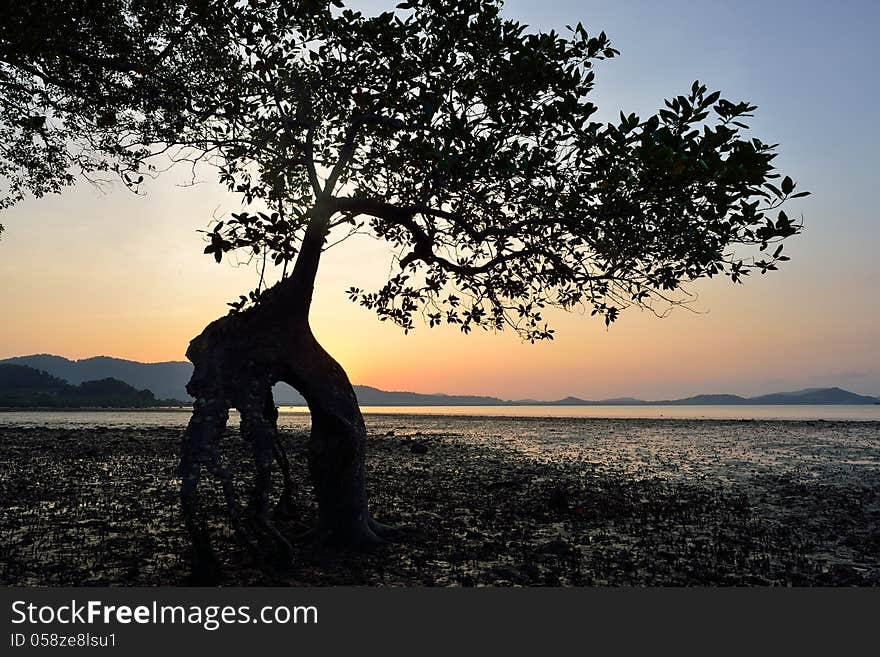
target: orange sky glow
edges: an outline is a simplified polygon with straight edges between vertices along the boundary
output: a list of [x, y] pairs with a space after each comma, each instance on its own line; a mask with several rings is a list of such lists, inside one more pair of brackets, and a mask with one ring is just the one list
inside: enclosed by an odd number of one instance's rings
[[[839, 287], [835, 280], [820, 280], [798, 256], [804, 244], [791, 244], [792, 262], [775, 276], [757, 277], [740, 287], [723, 280], [701, 283], [692, 312], [679, 308], [664, 320], [638, 310], [628, 310], [608, 331], [598, 320], [576, 313], [551, 312], [549, 316], [559, 336], [555, 341], [531, 345], [508, 333], [476, 333], [466, 337], [452, 327], [433, 329], [421, 325], [407, 337], [397, 327], [379, 322], [372, 313], [349, 302], [343, 291], [352, 284], [379, 285], [392, 260], [387, 246], [365, 237], [350, 241], [326, 252], [318, 282], [312, 318], [317, 337], [348, 371], [353, 381], [382, 388], [545, 399], [571, 395], [595, 398], [628, 395], [659, 397], [703, 391], [759, 392], [791, 386], [828, 383], [878, 366], [874, 344], [877, 310], [863, 303], [857, 286]], [[2, 303], [9, 311], [0, 328], [0, 357], [47, 352], [74, 358], [107, 355], [143, 361], [182, 360], [189, 339], [225, 310], [225, 303], [255, 283], [253, 268], [220, 264], [201, 254], [201, 237], [195, 230], [208, 222], [218, 201], [217, 187], [210, 183], [189, 190], [162, 179], [142, 198], [119, 189], [104, 196], [83, 185], [60, 197], [31, 200], [14, 209], [1, 248]], [[824, 295], [828, 300], [821, 309], [815, 300]]]
[[[762, 39], [761, 11], [724, 14], [724, 36], [704, 26], [702, 13], [668, 11], [663, 3], [645, 4], [639, 12], [625, 10], [626, 3], [598, 2], [581, 11], [579, 2], [554, 3], [559, 25], [580, 19], [606, 27], [623, 55], [602, 66], [597, 83], [597, 103], [615, 117], [618, 107], [643, 113], [656, 110], [664, 96], [685, 91], [696, 77], [758, 105], [754, 134], [781, 145], [778, 166], [814, 195], [791, 204], [790, 216], [804, 217], [806, 231], [785, 244], [791, 261], [779, 272], [735, 286], [724, 280], [703, 282], [692, 290], [700, 295], [691, 312], [679, 309], [663, 320], [637, 310], [626, 311], [608, 331], [600, 321], [576, 314], [549, 313], [558, 339], [537, 345], [522, 343], [514, 334], [462, 334], [453, 327], [419, 327], [409, 336], [347, 300], [345, 288], [379, 286], [390, 268], [388, 246], [365, 237], [349, 240], [324, 255], [311, 319], [317, 336], [357, 383], [389, 389], [547, 399], [565, 396], [667, 398], [707, 392], [750, 394], [833, 384], [864, 394], [880, 395], [880, 303], [880, 267], [876, 253], [880, 238], [874, 199], [878, 139], [873, 112], [857, 112], [851, 108], [874, 108], [880, 97], [877, 75], [864, 68], [876, 59], [876, 43], [860, 18], [816, 4], [798, 10], [797, 40]], [[223, 193], [207, 170], [202, 185], [183, 187], [184, 173], [171, 171], [146, 187], [146, 196], [135, 196], [117, 186], [104, 194], [83, 183], [59, 196], [27, 200], [2, 214], [6, 231], [0, 241], [0, 358], [47, 352], [77, 359], [101, 354], [143, 361], [183, 360], [188, 341], [227, 309], [225, 304], [256, 284], [254, 268], [217, 263], [202, 254], [203, 244], [197, 230], [238, 207], [239, 200]], [[813, 52], [825, 29], [850, 35], [846, 52]], [[533, 25], [549, 19], [529, 3], [513, 1], [507, 9]], [[670, 19], [691, 37], [671, 42], [656, 24]], [[815, 103], [816, 79], [821, 75], [825, 98]], [[709, 4], [706, 13], [724, 13], [729, 3]], [[782, 81], [774, 71], [785, 66], [788, 74]]]

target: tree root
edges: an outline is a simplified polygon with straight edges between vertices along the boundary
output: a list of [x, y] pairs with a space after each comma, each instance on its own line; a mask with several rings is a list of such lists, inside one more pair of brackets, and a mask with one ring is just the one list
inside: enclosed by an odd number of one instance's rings
[[377, 536], [386, 541], [393, 541], [403, 539], [407, 533], [406, 528], [395, 526], [387, 525], [370, 518], [368, 522], [370, 528]]
[[[295, 555], [289, 532], [301, 525], [294, 500], [294, 485], [290, 463], [277, 431], [278, 415], [270, 389], [278, 379], [278, 372], [255, 364], [259, 359], [244, 361], [240, 345], [211, 346], [213, 339], [236, 341], [251, 333], [221, 330], [226, 322], [212, 324], [203, 336], [192, 342], [187, 354], [196, 367], [186, 390], [196, 398], [181, 455], [181, 496], [185, 522], [193, 547], [193, 569], [203, 571], [207, 581], [217, 565], [208, 530], [200, 511], [197, 490], [202, 468], [220, 481], [229, 518], [237, 541], [247, 549], [258, 564], [279, 563], [290, 566]], [[366, 431], [355, 393], [342, 368], [314, 340], [307, 327], [292, 352], [297, 354], [297, 361], [280, 361], [290, 368], [284, 380], [293, 381], [308, 400], [313, 419], [309, 447], [309, 469], [318, 502], [318, 527], [308, 535], [310, 540], [323, 546], [357, 550], [371, 550], [400, 535], [399, 531], [369, 518], [364, 480], [364, 454]], [[251, 448], [254, 468], [251, 502], [244, 511], [236, 498], [232, 473], [222, 463], [218, 446], [232, 406], [241, 416], [241, 435]], [[277, 466], [282, 485], [272, 508], [272, 466]], [[282, 531], [276, 523], [295, 522]], [[309, 375], [299, 378], [303, 370]]]
[[282, 490], [274, 510], [274, 518], [278, 520], [293, 520], [299, 518], [293, 498], [293, 484], [288, 457], [280, 440], [277, 436], [273, 448], [274, 457], [282, 476]]

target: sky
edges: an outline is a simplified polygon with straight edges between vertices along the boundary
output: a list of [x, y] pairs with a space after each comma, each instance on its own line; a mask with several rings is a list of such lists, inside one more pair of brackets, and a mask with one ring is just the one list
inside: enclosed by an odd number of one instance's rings
[[[604, 29], [622, 55], [598, 66], [595, 99], [604, 118], [612, 119], [621, 110], [649, 115], [661, 106], [663, 98], [685, 93], [696, 78], [733, 99], [746, 99], [759, 106], [751, 125], [757, 137], [781, 145], [777, 166], [813, 195], [790, 203], [789, 216], [804, 218], [805, 232], [785, 242], [791, 262], [769, 276], [754, 275], [741, 287], [716, 279], [691, 288], [700, 296], [691, 310], [678, 309], [665, 319], [630, 309], [610, 328], [581, 314], [550, 313], [558, 339], [531, 346], [511, 334], [478, 333], [464, 336], [453, 327], [418, 328], [407, 336], [346, 299], [345, 288], [381, 285], [392, 261], [388, 247], [365, 237], [350, 240], [324, 255], [311, 318], [316, 336], [356, 383], [388, 389], [546, 399], [571, 395], [595, 399], [629, 395], [653, 400], [713, 391], [746, 394], [835, 385], [864, 394], [880, 395], [880, 258], [880, 225], [876, 217], [878, 83], [880, 3], [872, 1], [635, 1], [508, 0], [505, 14], [536, 27], [561, 29], [580, 20], [592, 34]], [[120, 187], [102, 193], [83, 183], [57, 196], [28, 200], [3, 213], [4, 234], [0, 244], [0, 357], [48, 352], [72, 358], [106, 355], [149, 362], [183, 359], [188, 341], [227, 309], [225, 304], [256, 284], [254, 269], [217, 263], [202, 254], [201, 228], [238, 207], [239, 199], [226, 195], [207, 172], [202, 185], [184, 187], [185, 173], [171, 171], [149, 185], [145, 196], [134, 196]], [[390, 9], [396, 3], [365, 0], [349, 4], [365, 11]]]

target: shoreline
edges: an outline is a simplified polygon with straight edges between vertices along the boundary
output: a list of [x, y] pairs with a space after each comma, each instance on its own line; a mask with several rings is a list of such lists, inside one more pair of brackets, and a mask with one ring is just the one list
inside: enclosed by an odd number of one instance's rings
[[131, 407], [4, 407], [0, 406], [0, 413], [23, 412], [56, 412], [60, 413], [67, 412], [141, 412], [164, 411], [178, 411], [191, 409], [191, 405], [183, 405], [179, 406]]
[[[448, 418], [452, 420], [485, 420], [490, 419], [527, 421], [544, 420], [601, 421], [639, 421], [754, 422], [813, 422], [880, 423], [880, 405], [767, 405], [747, 407], [739, 405], [715, 406], [696, 405], [688, 406], [540, 406], [360, 406], [363, 416], [390, 416], [421, 418]], [[105, 415], [120, 414], [137, 420], [137, 415], [188, 413], [192, 410], [190, 405], [176, 406], [136, 407], [0, 407], [0, 418], [10, 418], [18, 414], [45, 414], [47, 420], [69, 414], [74, 417], [91, 413]], [[286, 406], [278, 406], [280, 416], [294, 417], [309, 416], [309, 407]], [[31, 418], [31, 425], [44, 424]], [[230, 409], [230, 415], [236, 415], [235, 409]], [[16, 426], [12, 422], [1, 426]]]

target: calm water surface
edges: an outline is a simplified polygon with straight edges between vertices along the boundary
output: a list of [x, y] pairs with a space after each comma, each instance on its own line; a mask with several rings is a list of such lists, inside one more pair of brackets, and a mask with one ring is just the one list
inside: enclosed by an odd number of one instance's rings
[[[477, 418], [589, 419], [718, 420], [880, 421], [880, 404], [874, 405], [766, 405], [620, 406], [366, 406], [362, 407], [368, 426], [380, 428], [390, 422], [387, 416], [409, 416], [413, 421], [437, 417], [469, 419], [468, 424], [481, 424]], [[185, 426], [191, 413], [189, 408], [140, 410], [102, 410], [12, 411], [0, 412], [0, 426], [34, 426], [67, 428], [93, 426]], [[281, 427], [293, 429], [308, 425], [308, 409], [304, 407], [281, 407], [279, 422]], [[237, 420], [233, 411], [231, 421]]]
[[[748, 481], [755, 476], [792, 476], [804, 481], [871, 486], [880, 484], [880, 405], [876, 406], [603, 406], [575, 407], [543, 406], [439, 407], [364, 407], [365, 419], [370, 435], [396, 436], [402, 440], [458, 440], [520, 452], [530, 457], [549, 460], [574, 459], [637, 477], [658, 476], [722, 482]], [[189, 408], [128, 411], [88, 411], [0, 412], [0, 442], [4, 432], [33, 427], [54, 430], [104, 428], [136, 437], [143, 431], [169, 428], [169, 437], [179, 437], [190, 416]], [[310, 418], [306, 408], [283, 407], [279, 419], [280, 428], [305, 434], [310, 427]], [[237, 424], [236, 413], [231, 413], [230, 424]]]

